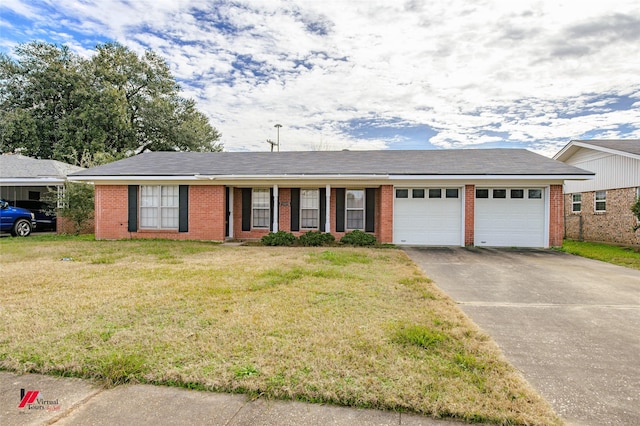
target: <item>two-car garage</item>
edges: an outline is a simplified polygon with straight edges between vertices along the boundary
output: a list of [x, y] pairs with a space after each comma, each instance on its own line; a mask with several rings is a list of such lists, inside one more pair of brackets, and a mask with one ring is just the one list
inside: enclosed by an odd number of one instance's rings
[[[508, 188], [495, 188], [475, 187], [474, 199], [473, 241], [475, 246], [509, 247], [545, 247], [548, 243], [545, 234], [548, 227], [546, 217], [548, 208], [545, 202], [545, 188], [534, 187]], [[394, 196], [394, 243], [406, 245], [453, 246], [465, 246], [464, 188], [401, 188], [397, 187]]]

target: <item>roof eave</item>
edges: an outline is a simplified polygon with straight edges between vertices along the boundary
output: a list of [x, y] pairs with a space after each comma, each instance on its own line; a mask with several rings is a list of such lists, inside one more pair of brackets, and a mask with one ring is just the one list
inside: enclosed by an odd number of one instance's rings
[[416, 179], [429, 180], [586, 180], [593, 179], [595, 175], [594, 173], [587, 173], [585, 174], [515, 174], [508, 175], [486, 174], [464, 175], [392, 175], [388, 178], [391, 180], [412, 180]]
[[355, 174], [320, 174], [298, 175], [170, 175], [111, 175], [107, 176], [101, 175], [72, 175], [67, 178], [71, 181], [100, 182], [133, 181], [156, 181], [160, 182], [173, 181], [215, 181], [219, 182], [242, 181], [257, 181], [262, 180], [287, 182], [292, 181], [377, 181], [402, 180], [456, 180], [460, 181], [469, 180], [543, 180], [584, 180], [593, 179], [596, 174], [590, 173], [583, 174], [511, 174], [507, 175], [485, 174], [449, 174], [445, 175], [441, 174], [414, 175], [406, 174], [401, 175], [395, 174], [390, 175], [374, 174], [369, 175]]
[[13, 177], [9, 177], [5, 178], [0, 178], [0, 186], [20, 185], [31, 184], [36, 186], [51, 185], [64, 184], [66, 180], [63, 178], [47, 177], [27, 178]]
[[584, 148], [607, 153], [623, 156], [636, 159], [640, 159], [640, 155], [624, 151], [613, 149], [591, 144], [587, 141], [574, 140], [569, 142], [566, 146], [553, 157], [553, 159], [564, 162], [573, 156], [580, 148]]

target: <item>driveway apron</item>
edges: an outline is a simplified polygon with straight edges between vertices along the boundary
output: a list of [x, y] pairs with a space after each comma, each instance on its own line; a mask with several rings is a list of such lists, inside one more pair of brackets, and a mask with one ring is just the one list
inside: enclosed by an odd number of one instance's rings
[[640, 425], [640, 271], [549, 250], [536, 250], [460, 248], [426, 248], [406, 247], [405, 251], [443, 291], [447, 293], [477, 325], [494, 338], [507, 358], [554, 407], [559, 415], [570, 425]]

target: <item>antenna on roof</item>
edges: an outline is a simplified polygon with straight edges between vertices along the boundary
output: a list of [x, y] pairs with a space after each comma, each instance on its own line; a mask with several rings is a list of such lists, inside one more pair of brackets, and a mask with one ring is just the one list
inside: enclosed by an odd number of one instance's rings
[[271, 152], [273, 152], [275, 144], [276, 146], [277, 144], [277, 143], [269, 139], [268, 138], [266, 142], [270, 144], [271, 146]]

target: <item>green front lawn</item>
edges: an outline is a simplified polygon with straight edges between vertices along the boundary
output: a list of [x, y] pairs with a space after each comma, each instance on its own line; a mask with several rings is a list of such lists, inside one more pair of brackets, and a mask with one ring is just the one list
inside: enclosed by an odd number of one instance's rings
[[475, 326], [399, 249], [231, 247], [202, 242], [143, 241], [98, 241], [70, 237], [4, 238], [0, 240], [0, 369], [94, 378], [110, 385], [131, 382], [171, 385], [205, 390], [245, 393], [256, 396], [414, 412], [434, 416], [507, 424], [555, 424], [560, 422], [550, 407], [502, 357], [495, 343]]
[[563, 247], [558, 249], [560, 250], [569, 253], [614, 264], [628, 267], [640, 270], [640, 248], [635, 248], [623, 247], [600, 243], [581, 242], [569, 240], [564, 240]]

